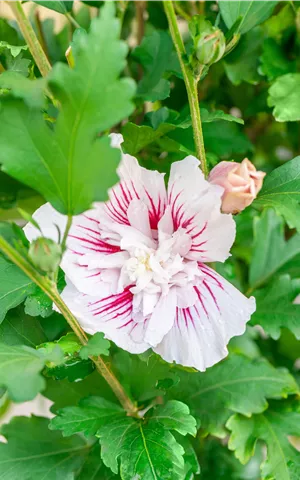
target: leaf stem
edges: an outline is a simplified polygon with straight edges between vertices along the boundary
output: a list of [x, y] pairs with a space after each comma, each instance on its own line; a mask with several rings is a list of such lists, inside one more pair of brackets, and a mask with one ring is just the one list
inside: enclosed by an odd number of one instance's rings
[[198, 93], [198, 84], [200, 76], [195, 77], [192, 70], [184, 59], [186, 53], [183, 41], [179, 30], [176, 16], [172, 0], [165, 0], [163, 3], [166, 15], [168, 19], [169, 27], [172, 38], [178, 57], [183, 74], [188, 96], [188, 98], [191, 114], [196, 153], [201, 163], [201, 169], [206, 177], [208, 173], [204, 144]]
[[35, 15], [35, 22], [38, 33], [38, 39], [45, 54], [48, 60], [49, 60], [49, 54], [45, 37], [40, 17], [40, 13], [38, 9], [36, 9], [35, 12], [34, 17]]
[[72, 215], [68, 214], [67, 221], [67, 222], [64, 233], [61, 244], [62, 252], [64, 252], [66, 247], [66, 243], [70, 228], [71, 228], [72, 224]]
[[34, 59], [43, 77], [47, 76], [51, 69], [50, 63], [41, 46], [31, 25], [24, 12], [21, 2], [17, 1], [10, 1], [8, 2], [14, 14], [17, 21], [18, 25]]
[[66, 13], [65, 15], [66, 17], [69, 21], [72, 26], [73, 24], [73, 27], [77, 29], [77, 28], [81, 28], [81, 27], [77, 21], [75, 19], [70, 13]]
[[[58, 291], [55, 283], [45, 276], [38, 273], [30, 262], [25, 258], [7, 242], [4, 238], [0, 236], [0, 250], [16, 265], [37, 285], [42, 289], [53, 302], [62, 314], [78, 338], [82, 345], [87, 345], [88, 337], [61, 297]], [[129, 416], [137, 416], [138, 409], [132, 400], [129, 398], [121, 384], [100, 356], [96, 357], [91, 355], [91, 359], [95, 365], [97, 370], [104, 378], [110, 386], [119, 401]]]
[[179, 1], [175, 1], [174, 3], [176, 12], [183, 18], [187, 21], [189, 22], [191, 20], [191, 16], [183, 9], [179, 3]]

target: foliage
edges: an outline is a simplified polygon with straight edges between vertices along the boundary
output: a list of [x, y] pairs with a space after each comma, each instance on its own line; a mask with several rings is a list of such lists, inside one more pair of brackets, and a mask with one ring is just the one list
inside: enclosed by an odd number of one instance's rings
[[[300, 11], [298, 2], [225, 1], [215, 2], [173, 2], [185, 49], [181, 64], [177, 54], [183, 45], [174, 42], [174, 32], [165, 13], [170, 2], [35, 1], [26, 15], [33, 28], [29, 38], [18, 17], [13, 22], [0, 17], [0, 430], [7, 443], [0, 443], [0, 477], [9, 480], [119, 480], [295, 480], [300, 478], [299, 429], [299, 381], [300, 293], [300, 179], [299, 134], [300, 108]], [[121, 349], [101, 332], [91, 335], [75, 328], [68, 312], [56, 304], [68, 281], [62, 269], [42, 269], [43, 262], [34, 262], [22, 228], [39, 206], [48, 201], [68, 222], [66, 232], [61, 228], [62, 218], [57, 214], [58, 241], [39, 240], [60, 253], [66, 251], [66, 235], [74, 216], [91, 209], [92, 203], [107, 200], [109, 190], [118, 180], [117, 170], [121, 154], [108, 137], [112, 131], [123, 135], [122, 151], [135, 156], [143, 167], [169, 175], [171, 164], [190, 155], [198, 155], [193, 112], [192, 84], [197, 82], [203, 138], [209, 171], [222, 160], [240, 162], [247, 156], [266, 176], [254, 203], [234, 218], [237, 231], [231, 257], [223, 264], [217, 263], [210, 266], [245, 294], [256, 298], [256, 309], [243, 335], [230, 339], [227, 358], [203, 372], [166, 362], [156, 353], [131, 354]], [[7, 405], [33, 400], [40, 393], [52, 402], [52, 418], [16, 417], [5, 425], [2, 416]], [[39, 67], [39, 58], [30, 40], [37, 38], [50, 64], [49, 74], [43, 77]], [[62, 21], [57, 24], [52, 11]]]
[[273, 478], [276, 480], [289, 480], [298, 478], [300, 473], [299, 466], [299, 453], [289, 440], [288, 435], [299, 436], [299, 404], [275, 404], [265, 413], [260, 415], [255, 415], [251, 418], [247, 419], [238, 415], [231, 417], [227, 424], [231, 434], [229, 445], [230, 449], [234, 450], [237, 457], [244, 463], [251, 457], [256, 446], [257, 440], [261, 440], [265, 442], [268, 452], [268, 458], [262, 465], [262, 478]]

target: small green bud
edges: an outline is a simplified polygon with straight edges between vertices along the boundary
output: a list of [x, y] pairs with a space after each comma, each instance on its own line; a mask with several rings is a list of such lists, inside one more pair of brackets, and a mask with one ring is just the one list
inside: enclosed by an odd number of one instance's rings
[[41, 270], [47, 273], [52, 273], [56, 271], [60, 264], [62, 255], [61, 246], [50, 239], [42, 237], [39, 237], [30, 244], [29, 251], [29, 257], [35, 266]]
[[210, 65], [216, 62], [221, 59], [224, 54], [226, 45], [225, 37], [222, 31], [215, 27], [211, 27], [209, 31], [205, 31], [198, 36], [196, 47], [196, 54], [197, 58], [202, 65]]

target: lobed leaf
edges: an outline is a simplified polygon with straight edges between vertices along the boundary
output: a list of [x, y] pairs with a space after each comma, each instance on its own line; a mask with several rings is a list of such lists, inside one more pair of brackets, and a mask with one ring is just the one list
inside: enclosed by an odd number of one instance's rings
[[104, 338], [104, 334], [102, 332], [98, 332], [92, 336], [88, 341], [87, 345], [81, 348], [80, 353], [80, 357], [83, 359], [88, 359], [90, 355], [91, 356], [95, 356], [102, 355], [107, 356], [109, 355], [110, 343], [107, 339]]
[[270, 335], [274, 340], [278, 340], [281, 334], [281, 329], [286, 328], [294, 334], [297, 339], [300, 339], [300, 324], [299, 320], [300, 312], [300, 306], [294, 303], [295, 298], [300, 292], [300, 279], [291, 279], [289, 275], [283, 275], [267, 287], [256, 292], [255, 296], [257, 301], [257, 308], [251, 318], [251, 325], [261, 325], [266, 333]]
[[132, 112], [133, 106], [131, 101], [134, 91], [134, 83], [126, 78], [118, 79], [125, 65], [126, 47], [119, 39], [120, 23], [114, 16], [114, 7], [110, 2], [103, 7], [100, 18], [93, 19], [89, 35], [77, 35], [73, 45], [75, 68], [71, 69], [62, 64], [56, 64], [48, 78], [49, 86], [60, 103], [61, 109], [53, 132], [44, 121], [40, 111], [36, 109], [31, 109], [23, 102], [17, 99], [7, 98], [3, 100], [0, 118], [2, 126], [0, 136], [0, 160], [5, 172], [37, 190], [61, 213], [75, 215], [87, 210], [93, 201], [106, 199], [107, 189], [117, 181], [116, 167], [120, 157], [119, 150], [111, 147], [107, 137], [98, 138], [100, 133], [110, 128]]
[[278, 77], [269, 89], [268, 106], [274, 107], [273, 112], [274, 117], [278, 122], [299, 121], [300, 119], [300, 109], [298, 100], [300, 93], [300, 73], [288, 73], [288, 74]]
[[264, 181], [263, 187], [253, 205], [260, 207], [270, 207], [275, 209], [279, 214], [283, 215], [285, 219], [291, 228], [296, 228], [300, 231], [300, 205], [300, 157], [298, 156], [272, 171], [271, 173], [267, 175]]
[[246, 463], [254, 453], [257, 441], [261, 440], [267, 445], [267, 459], [262, 465], [262, 479], [287, 480], [298, 480], [300, 473], [300, 453], [292, 445], [288, 438], [289, 435], [300, 436], [300, 411], [298, 402], [287, 406], [283, 403], [278, 402], [272, 405], [265, 413], [246, 418], [241, 415], [235, 415], [228, 420], [227, 426], [231, 433], [229, 444], [229, 448], [235, 451], [235, 454], [242, 463]]
[[285, 397], [298, 391], [297, 384], [291, 375], [285, 370], [275, 368], [264, 359], [251, 360], [242, 356], [231, 354], [227, 359], [209, 369], [203, 373], [190, 373], [184, 372], [180, 374], [180, 382], [178, 386], [171, 389], [169, 395], [188, 404], [192, 414], [201, 419], [201, 426], [205, 433], [210, 433], [216, 436], [222, 437], [226, 436], [225, 424], [229, 417], [231, 412], [237, 412], [249, 416], [254, 413], [259, 413], [265, 410], [268, 405], [267, 399]]
[[300, 253], [300, 234], [296, 234], [287, 241], [284, 238], [284, 224], [281, 218], [271, 209], [267, 209], [262, 213], [261, 217], [256, 219], [254, 226], [255, 233], [253, 251], [249, 274], [249, 284], [254, 289], [262, 285], [266, 282], [280, 269], [295, 256]]
[[75, 474], [81, 467], [88, 450], [87, 444], [79, 437], [63, 438], [59, 432], [53, 432], [49, 431], [48, 426], [49, 419], [34, 416], [30, 418], [26, 417], [16, 417], [7, 425], [1, 426], [1, 434], [7, 439], [7, 443], [0, 443], [0, 464], [1, 476], [7, 480], [15, 480], [19, 478], [23, 480], [67, 480], [74, 480]]

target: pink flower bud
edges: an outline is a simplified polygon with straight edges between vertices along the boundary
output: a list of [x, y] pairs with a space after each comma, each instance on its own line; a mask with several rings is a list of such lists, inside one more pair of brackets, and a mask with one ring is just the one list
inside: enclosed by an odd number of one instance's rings
[[209, 176], [209, 181], [213, 184], [220, 185], [225, 189], [222, 197], [222, 211], [225, 213], [239, 213], [252, 203], [260, 190], [261, 190], [265, 173], [261, 171], [257, 171], [254, 165], [246, 158], [241, 163], [224, 161], [221, 162], [212, 169]]

